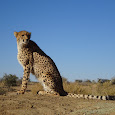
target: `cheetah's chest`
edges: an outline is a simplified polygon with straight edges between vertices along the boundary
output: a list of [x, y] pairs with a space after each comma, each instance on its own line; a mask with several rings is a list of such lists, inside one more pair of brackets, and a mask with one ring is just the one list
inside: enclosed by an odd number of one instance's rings
[[17, 57], [19, 63], [20, 63], [24, 68], [25, 64], [26, 66], [29, 61], [29, 53], [27, 52], [19, 51]]

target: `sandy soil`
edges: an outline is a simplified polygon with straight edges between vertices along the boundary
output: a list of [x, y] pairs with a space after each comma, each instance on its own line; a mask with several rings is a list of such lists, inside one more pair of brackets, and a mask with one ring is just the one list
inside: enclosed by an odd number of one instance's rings
[[6, 95], [0, 95], [0, 115], [115, 115], [115, 101], [111, 101], [93, 100], [80, 99], [68, 97], [49, 96], [42, 96], [34, 94], [30, 91], [31, 92], [27, 92], [23, 95], [16, 95], [16, 92], [10, 92]]

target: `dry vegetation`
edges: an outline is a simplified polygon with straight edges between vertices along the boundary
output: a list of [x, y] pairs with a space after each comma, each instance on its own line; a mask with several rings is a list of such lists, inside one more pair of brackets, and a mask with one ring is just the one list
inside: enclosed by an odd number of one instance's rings
[[[84, 94], [99, 95], [110, 95], [115, 96], [115, 81], [113, 78], [111, 81], [107, 81], [103, 83], [97, 82], [93, 82], [95, 81], [91, 82], [90, 80], [85, 81], [79, 80], [74, 81], [76, 82], [68, 82], [66, 78], [63, 78], [63, 84], [65, 91], [72, 93], [80, 94]], [[6, 94], [9, 91], [13, 91], [13, 86], [19, 86], [21, 84], [20, 79], [16, 79], [18, 78], [14, 75], [9, 74], [11, 75], [9, 75], [5, 74], [3, 78], [3, 79], [0, 80], [0, 95]], [[27, 90], [31, 90], [33, 94], [35, 94], [38, 92], [36, 91], [43, 90], [43, 88], [40, 83], [36, 82], [38, 83], [34, 82], [29, 82], [30, 85], [31, 83], [31, 85], [30, 89]], [[13, 79], [11, 79], [12, 77]], [[11, 81], [13, 80], [13, 82]], [[5, 79], [6, 78], [8, 79]]]
[[115, 95], [115, 85], [112, 85], [108, 82], [102, 83], [104, 84], [96, 83], [78, 83], [74, 82], [72, 83], [64, 82], [63, 85], [64, 85], [64, 89], [68, 92], [79, 94], [84, 94], [99, 95]]
[[[90, 82], [92, 83], [84, 82], [79, 83], [77, 82], [68, 82], [64, 81], [63, 84], [65, 91], [72, 93], [80, 94], [84, 94], [99, 95], [110, 95], [115, 96], [115, 85], [113, 85], [109, 82], [101, 83], [94, 83]], [[42, 90], [43, 90], [43, 88], [40, 83], [35, 83], [31, 86], [31, 90], [33, 94], [36, 94], [37, 91]]]
[[[16, 91], [20, 89], [20, 85], [21, 83], [19, 79], [17, 79], [15, 83], [16, 83], [15, 86], [11, 79], [4, 81], [6, 79], [2, 80], [4, 79], [0, 80], [0, 115], [100, 115], [115, 115], [115, 101], [109, 101], [93, 100], [81, 99], [59, 96], [46, 96], [36, 95], [37, 91], [42, 90], [43, 90], [43, 87], [37, 82], [30, 82], [28, 83], [28, 87], [25, 94], [23, 95], [16, 95]], [[67, 92], [78, 93], [86, 94], [103, 95], [115, 95], [115, 86], [114, 82], [109, 82], [101, 83], [91, 82], [87, 80], [87, 82], [82, 81], [69, 82], [65, 79], [63, 79], [63, 82], [64, 88]], [[10, 78], [11, 76], [8, 75], [9, 77]], [[17, 78], [15, 77], [13, 77], [13, 78]], [[12, 80], [15, 81], [14, 79]]]

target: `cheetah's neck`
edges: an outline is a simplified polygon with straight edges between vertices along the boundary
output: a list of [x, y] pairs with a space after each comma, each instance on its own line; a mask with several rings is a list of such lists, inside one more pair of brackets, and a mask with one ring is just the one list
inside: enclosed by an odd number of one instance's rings
[[27, 45], [21, 45], [18, 43], [17, 42], [17, 46], [18, 52], [19, 52], [25, 48], [26, 48]]

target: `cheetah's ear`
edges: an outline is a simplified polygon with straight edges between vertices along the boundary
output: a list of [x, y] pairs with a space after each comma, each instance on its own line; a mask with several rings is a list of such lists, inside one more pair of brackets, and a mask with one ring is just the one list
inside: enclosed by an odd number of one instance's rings
[[31, 32], [29, 32], [29, 39], [31, 36]]
[[29, 32], [30, 37], [31, 36], [31, 32]]
[[18, 33], [19, 32], [14, 32], [14, 36], [17, 37]]

